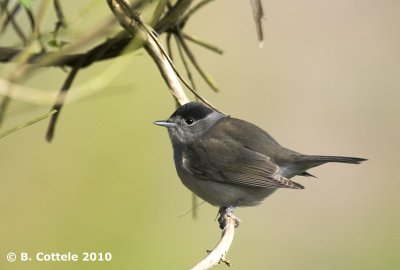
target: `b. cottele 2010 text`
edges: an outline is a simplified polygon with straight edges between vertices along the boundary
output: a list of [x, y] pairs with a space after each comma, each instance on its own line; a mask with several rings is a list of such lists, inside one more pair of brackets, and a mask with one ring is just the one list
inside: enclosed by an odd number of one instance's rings
[[[101, 253], [91, 252], [82, 252], [80, 257], [80, 254], [69, 252], [63, 253], [59, 253], [51, 252], [53, 253], [38, 252], [35, 256], [35, 260], [41, 262], [75, 262], [79, 261], [90, 262], [108, 262], [112, 260], [112, 254], [109, 252], [104, 253], [100, 252]], [[25, 262], [32, 261], [32, 259], [27, 252], [20, 252], [20, 261]]]

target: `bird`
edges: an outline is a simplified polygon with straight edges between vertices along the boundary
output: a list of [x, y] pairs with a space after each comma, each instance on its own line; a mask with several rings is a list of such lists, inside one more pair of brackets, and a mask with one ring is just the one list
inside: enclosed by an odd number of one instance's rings
[[[367, 159], [362, 158], [339, 156], [307, 155], [296, 152], [282, 146], [268, 133], [259, 127], [249, 122], [226, 115], [210, 107], [198, 102], [189, 102], [179, 107], [167, 120], [155, 121], [154, 124], [166, 127], [172, 144], [174, 161], [177, 173], [183, 184], [196, 195], [212, 205], [219, 207], [220, 218], [227, 214], [235, 219], [237, 223], [241, 220], [232, 214], [235, 207], [249, 207], [258, 205], [267, 197], [280, 188], [297, 189], [304, 189], [304, 186], [290, 179], [295, 176], [314, 176], [307, 171], [314, 167], [331, 162], [359, 164]], [[221, 228], [223, 226], [219, 218]]]

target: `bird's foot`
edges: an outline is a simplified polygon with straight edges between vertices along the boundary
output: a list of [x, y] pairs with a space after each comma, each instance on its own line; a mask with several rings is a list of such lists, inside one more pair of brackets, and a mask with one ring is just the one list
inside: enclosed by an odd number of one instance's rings
[[220, 229], [223, 230], [225, 229], [226, 225], [226, 219], [227, 217], [233, 219], [235, 223], [235, 227], [238, 227], [241, 221], [239, 218], [234, 215], [233, 210], [234, 210], [237, 204], [235, 204], [235, 206], [225, 207], [220, 207], [219, 211], [219, 215], [218, 220]]

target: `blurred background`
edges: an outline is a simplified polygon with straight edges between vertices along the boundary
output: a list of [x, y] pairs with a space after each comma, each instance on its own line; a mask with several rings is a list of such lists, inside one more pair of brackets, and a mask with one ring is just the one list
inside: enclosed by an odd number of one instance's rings
[[[234, 269], [400, 269], [400, 186], [399, 182], [400, 94], [400, 1], [378, 0], [319, 1], [313, 0], [263, 1], [266, 17], [263, 24], [266, 39], [263, 48], [259, 49], [249, 1], [220, 0], [211, 3], [189, 21], [185, 31], [225, 49], [221, 57], [195, 45], [191, 46], [200, 62], [222, 89], [215, 94], [195, 75], [196, 82], [203, 95], [224, 112], [254, 123], [266, 130], [284, 146], [302, 153], [357, 156], [370, 159], [362, 165], [330, 164], [310, 170], [318, 179], [299, 177], [293, 179], [307, 187], [303, 190], [279, 190], [258, 207], [237, 209], [236, 213], [242, 220], [228, 256]], [[197, 208], [198, 218], [193, 220], [191, 214], [191, 194], [181, 183], [175, 172], [170, 142], [166, 130], [151, 124], [155, 120], [165, 119], [175, 110], [175, 104], [153, 62], [143, 50], [109, 61], [103, 61], [82, 71], [74, 82], [76, 86], [104, 78], [103, 88], [91, 97], [66, 105], [59, 120], [54, 141], [50, 144], [45, 142], [46, 120], [0, 139], [0, 269], [188, 269], [201, 259], [218, 241], [220, 234], [215, 218], [218, 209], [205, 203]], [[73, 36], [88, 31], [111, 12], [103, 1], [64, 1], [65, 14], [72, 14], [69, 34]], [[112, 252], [112, 262], [45, 262], [9, 263], [4, 256], [9, 252], [69, 252]], [[8, 114], [3, 130], [47, 112], [50, 107], [14, 102]], [[51, 68], [37, 72], [23, 84], [36, 88], [58, 91], [66, 74], [59, 69]], [[14, 43], [11, 36], [0, 39], [2, 46]], [[116, 77], [107, 77], [116, 66], [122, 66]], [[49, 32], [54, 25], [50, 24], [41, 27]], [[215, 269], [227, 269], [223, 264]]]

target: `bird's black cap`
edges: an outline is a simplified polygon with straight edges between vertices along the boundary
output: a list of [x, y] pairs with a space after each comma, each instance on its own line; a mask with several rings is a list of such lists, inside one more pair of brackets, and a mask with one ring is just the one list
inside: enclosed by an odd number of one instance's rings
[[185, 118], [191, 117], [197, 120], [203, 119], [213, 112], [215, 112], [210, 108], [198, 102], [189, 102], [180, 107], [171, 115], [170, 119], [179, 116], [182, 118], [187, 119]]

